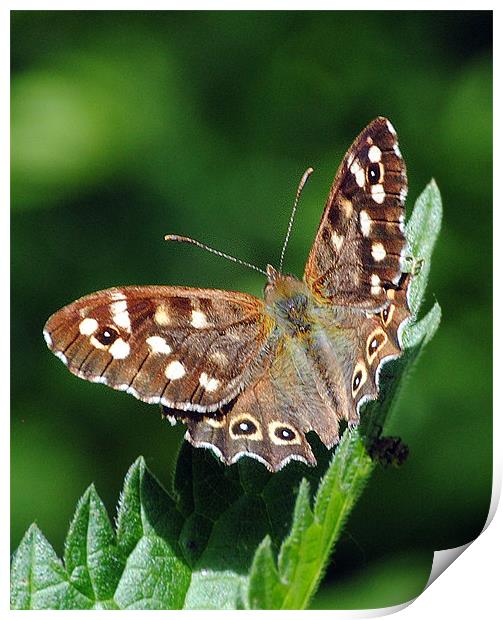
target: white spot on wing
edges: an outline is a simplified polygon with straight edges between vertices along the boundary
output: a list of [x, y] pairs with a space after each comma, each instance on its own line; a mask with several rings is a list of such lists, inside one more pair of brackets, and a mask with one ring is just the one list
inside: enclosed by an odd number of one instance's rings
[[376, 262], [379, 262], [383, 260], [386, 256], [386, 251], [382, 243], [378, 242], [376, 242], [372, 244], [372, 248], [371, 252], [372, 256]]
[[131, 324], [128, 311], [124, 311], [124, 312], [117, 314], [113, 316], [114, 323], [120, 327], [128, 331], [131, 331]]
[[363, 187], [365, 183], [365, 174], [363, 168], [360, 168], [355, 175], [356, 181], [359, 186], [359, 187]]
[[130, 331], [131, 329], [131, 324], [128, 310], [127, 309], [127, 301], [122, 300], [114, 303], [112, 307], [112, 316], [114, 323], [125, 330]]
[[154, 319], [157, 324], [161, 326], [166, 326], [170, 324], [170, 318], [165, 306], [161, 305], [156, 308]]
[[172, 351], [171, 347], [168, 345], [165, 339], [159, 336], [152, 336], [148, 338], [147, 337], [146, 342], [150, 348], [153, 353], [157, 353], [170, 354]]
[[349, 219], [352, 216], [353, 212], [353, 206], [352, 201], [342, 196], [341, 196], [339, 200], [340, 204], [344, 211], [345, 216]]
[[112, 312], [115, 316], [115, 314], [119, 314], [125, 311], [127, 311], [127, 302], [125, 299], [121, 299], [116, 301], [112, 304]]
[[397, 143], [396, 142], [393, 146], [393, 150], [396, 155], [401, 158], [402, 156], [401, 152]]
[[368, 155], [369, 160], [373, 163], [376, 163], [381, 161], [382, 153], [380, 149], [375, 145], [374, 145], [369, 148]]
[[199, 310], [192, 310], [192, 316], [191, 325], [196, 328], [200, 329], [208, 327], [207, 317], [205, 313]]
[[199, 378], [199, 383], [206, 391], [211, 392], [215, 391], [220, 385], [220, 381], [215, 378], [209, 377], [206, 372], [202, 372]]
[[117, 338], [109, 348], [109, 352], [114, 359], [124, 359], [129, 355], [130, 351], [130, 345], [125, 341], [121, 338]]
[[170, 362], [166, 368], [165, 373], [166, 377], [171, 380], [176, 380], [182, 378], [186, 373], [185, 369], [182, 363], [177, 360], [172, 360], [174, 361]]
[[335, 232], [333, 232], [331, 238], [333, 246], [335, 247], [338, 252], [341, 248], [344, 240], [344, 237], [339, 235]]
[[360, 226], [362, 233], [365, 237], [368, 237], [370, 233], [371, 229], [371, 225], [372, 221], [368, 214], [364, 209], [360, 213]]
[[356, 182], [359, 187], [363, 187], [365, 183], [365, 173], [359, 161], [355, 160], [351, 166], [350, 170], [355, 177]]
[[372, 274], [371, 279], [371, 294], [373, 295], [377, 295], [379, 294], [381, 290], [381, 286], [380, 285], [381, 281], [379, 276], [375, 274]]
[[381, 204], [384, 202], [386, 194], [385, 195], [384, 189], [382, 184], [371, 185], [371, 194], [373, 199], [376, 203]]
[[87, 317], [83, 319], [79, 325], [79, 330], [82, 335], [92, 335], [96, 331], [98, 327], [98, 323], [96, 319]]

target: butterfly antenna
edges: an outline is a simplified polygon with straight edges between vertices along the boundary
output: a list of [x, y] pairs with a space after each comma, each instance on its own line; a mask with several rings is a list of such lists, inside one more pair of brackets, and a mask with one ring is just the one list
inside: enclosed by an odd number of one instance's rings
[[287, 230], [280, 258], [279, 271], [282, 272], [283, 263], [284, 257], [290, 236], [296, 212], [302, 191], [310, 176], [314, 171], [312, 167], [309, 167], [304, 173], [301, 179], [298, 187]]
[[267, 272], [252, 264], [222, 252], [213, 248], [194, 239], [188, 237], [172, 234], [168, 234], [163, 238], [167, 241], [173, 241], [190, 244], [205, 250], [216, 255], [259, 272], [267, 277]]

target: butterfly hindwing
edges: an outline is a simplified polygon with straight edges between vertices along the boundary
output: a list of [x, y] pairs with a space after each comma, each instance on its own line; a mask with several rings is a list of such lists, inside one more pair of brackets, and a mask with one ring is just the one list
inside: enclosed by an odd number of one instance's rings
[[348, 306], [376, 310], [387, 304], [386, 289], [396, 285], [401, 275], [403, 254], [405, 247], [404, 224], [407, 183], [405, 165], [399, 149], [395, 130], [387, 119], [380, 117], [369, 124], [356, 139], [348, 151], [334, 179], [316, 237], [305, 267], [305, 279], [314, 294], [336, 305]]
[[57, 312], [47, 322], [44, 332], [49, 347], [68, 367], [71, 372], [87, 380], [103, 383], [115, 389], [126, 391], [146, 402], [199, 411], [214, 410], [232, 398], [244, 385], [260, 361], [271, 328], [262, 301], [249, 295], [219, 290], [178, 287], [145, 286], [116, 288], [91, 294], [76, 301]]
[[181, 414], [188, 428], [186, 437], [193, 445], [211, 447], [225, 463], [231, 464], [244, 455], [252, 456], [266, 465], [270, 470], [277, 471], [291, 460], [299, 460], [311, 465], [317, 464], [305, 434], [314, 430], [330, 448], [338, 439], [338, 421], [334, 413], [321, 399], [314, 386], [302, 385], [296, 380], [294, 365], [279, 342], [277, 353], [271, 356], [262, 374], [233, 401], [212, 416], [202, 415], [199, 419]]
[[[378, 313], [368, 316], [364, 314], [358, 314], [348, 315], [349, 320], [348, 333], [354, 332], [354, 337], [350, 340], [352, 347], [345, 348], [353, 351], [353, 355], [347, 369], [345, 384], [349, 397], [349, 410], [346, 419], [352, 424], [359, 422], [361, 404], [368, 400], [373, 400], [379, 397], [379, 376], [381, 367], [384, 362], [400, 356], [402, 352], [402, 346], [400, 330], [403, 325], [410, 317], [410, 313], [407, 301], [407, 288], [410, 276], [405, 274], [394, 289], [388, 289], [387, 294], [390, 303]], [[344, 328], [344, 322], [339, 326]]]

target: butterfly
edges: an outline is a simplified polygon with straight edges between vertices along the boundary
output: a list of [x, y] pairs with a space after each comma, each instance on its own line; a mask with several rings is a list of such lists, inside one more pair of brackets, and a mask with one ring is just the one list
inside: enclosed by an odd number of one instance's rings
[[407, 191], [406, 171], [394, 128], [386, 118], [377, 117], [356, 137], [336, 173], [301, 280], [269, 265], [263, 299], [241, 292], [177, 286], [133, 286], [112, 288], [87, 295], [56, 312], [45, 324], [44, 336], [49, 347], [76, 376], [126, 392], [147, 403], [161, 404], [169, 421], [187, 424], [186, 438], [193, 446], [211, 448], [225, 464], [232, 464], [245, 454], [258, 460], [272, 471], [278, 471], [293, 458], [314, 466], [317, 462], [305, 434], [313, 430], [329, 449], [339, 441], [341, 423], [357, 426], [363, 402], [379, 397], [379, 373], [383, 363], [402, 354], [401, 331], [410, 314], [407, 297], [410, 274], [406, 271], [405, 202]]

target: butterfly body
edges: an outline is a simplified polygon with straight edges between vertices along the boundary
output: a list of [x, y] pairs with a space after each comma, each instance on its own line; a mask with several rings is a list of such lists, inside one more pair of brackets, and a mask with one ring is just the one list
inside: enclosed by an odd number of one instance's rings
[[280, 275], [268, 265], [269, 280], [264, 292], [266, 311], [282, 330], [293, 335], [307, 334], [310, 330], [314, 321], [312, 297], [305, 283], [290, 275]]
[[[274, 353], [278, 359], [289, 358], [288, 363], [295, 367], [298, 378], [304, 387], [309, 386], [311, 392], [315, 391], [339, 419], [345, 418], [347, 398], [343, 388], [350, 384], [348, 375], [354, 371], [352, 361], [358, 353], [359, 341], [358, 327], [360, 322], [365, 323], [368, 319], [358, 310], [354, 311], [347, 308], [328, 305], [317, 299], [309, 290], [306, 284], [291, 276], [278, 275], [266, 287], [266, 309], [274, 320], [278, 337], [278, 350]], [[330, 441], [331, 446], [338, 438], [336, 427]], [[278, 383], [286, 373], [281, 369], [276, 375]], [[351, 421], [358, 419], [354, 415]]]
[[401, 354], [400, 330], [410, 315], [406, 296], [410, 277], [402, 268], [405, 250], [404, 209], [407, 180], [394, 129], [386, 119], [378, 118], [362, 131], [348, 151], [335, 177], [302, 280], [281, 273], [268, 265], [264, 301], [248, 294], [222, 290], [167, 286], [119, 287], [93, 293], [56, 312], [47, 322], [44, 331], [47, 344], [75, 375], [128, 393], [145, 402], [160, 404], [171, 421], [183, 421], [187, 426], [187, 439], [195, 446], [212, 448], [227, 465], [245, 455], [255, 457], [275, 472], [294, 458], [314, 465], [316, 461], [305, 434], [313, 430], [329, 448], [338, 442], [340, 420], [357, 425], [363, 401], [378, 398], [380, 369], [385, 361]]

